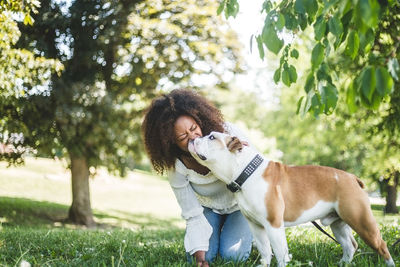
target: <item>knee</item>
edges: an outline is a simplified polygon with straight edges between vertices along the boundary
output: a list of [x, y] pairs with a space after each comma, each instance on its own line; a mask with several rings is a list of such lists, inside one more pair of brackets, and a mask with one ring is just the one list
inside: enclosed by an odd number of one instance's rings
[[221, 247], [220, 250], [220, 254], [221, 258], [228, 261], [232, 261], [236, 262], [245, 261], [249, 258], [251, 251], [251, 244], [245, 244], [240, 240], [238, 243], [228, 247]]

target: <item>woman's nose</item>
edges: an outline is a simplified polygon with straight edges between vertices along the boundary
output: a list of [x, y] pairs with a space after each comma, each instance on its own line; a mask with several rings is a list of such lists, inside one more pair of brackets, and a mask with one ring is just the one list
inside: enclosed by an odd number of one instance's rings
[[188, 140], [193, 140], [198, 137], [195, 133], [190, 133], [188, 137], [190, 139]]

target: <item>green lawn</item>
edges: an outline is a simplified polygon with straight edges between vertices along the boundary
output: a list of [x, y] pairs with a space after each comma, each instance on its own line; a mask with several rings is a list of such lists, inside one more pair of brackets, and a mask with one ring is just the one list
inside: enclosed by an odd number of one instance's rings
[[[65, 171], [63, 163], [45, 159], [28, 159], [26, 166], [17, 168], [6, 168], [6, 164], [0, 162], [0, 266], [18, 266], [22, 260], [29, 262], [33, 266], [187, 266], [183, 247], [184, 223], [180, 216], [180, 210], [165, 178], [141, 172], [134, 172], [124, 179], [115, 178], [102, 171], [91, 182], [91, 195], [95, 218], [99, 225], [94, 231], [64, 223], [71, 200], [69, 173]], [[341, 248], [313, 227], [306, 226], [287, 229], [288, 245], [293, 258], [288, 266], [336, 266], [341, 257]], [[398, 223], [399, 216], [383, 216], [381, 205], [373, 205], [373, 211], [380, 224], [383, 235], [388, 244], [393, 244], [396, 239], [400, 237], [400, 229]], [[383, 266], [382, 260], [356, 236], [360, 248], [357, 252], [353, 262], [353, 266]], [[254, 266], [259, 265], [259, 255], [254, 248], [250, 259], [239, 266]], [[400, 263], [400, 245], [390, 250], [396, 263]], [[238, 266], [217, 260], [213, 266]], [[274, 260], [272, 265], [277, 266]]]

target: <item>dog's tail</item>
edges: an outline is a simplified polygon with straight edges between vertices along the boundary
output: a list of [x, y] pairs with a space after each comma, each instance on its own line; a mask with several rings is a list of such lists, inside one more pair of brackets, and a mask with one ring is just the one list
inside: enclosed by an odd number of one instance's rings
[[365, 185], [361, 179], [357, 177], [355, 177], [358, 183], [361, 188], [365, 188]]

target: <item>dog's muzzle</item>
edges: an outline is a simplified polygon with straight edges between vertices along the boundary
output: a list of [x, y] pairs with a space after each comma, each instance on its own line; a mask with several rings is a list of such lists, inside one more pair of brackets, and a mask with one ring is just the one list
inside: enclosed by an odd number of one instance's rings
[[190, 139], [192, 140], [189, 140], [189, 146], [192, 146], [193, 148], [193, 150], [198, 157], [202, 160], [204, 161], [208, 159], [204, 156], [205, 155], [200, 154], [196, 151], [194, 143], [194, 139]]

